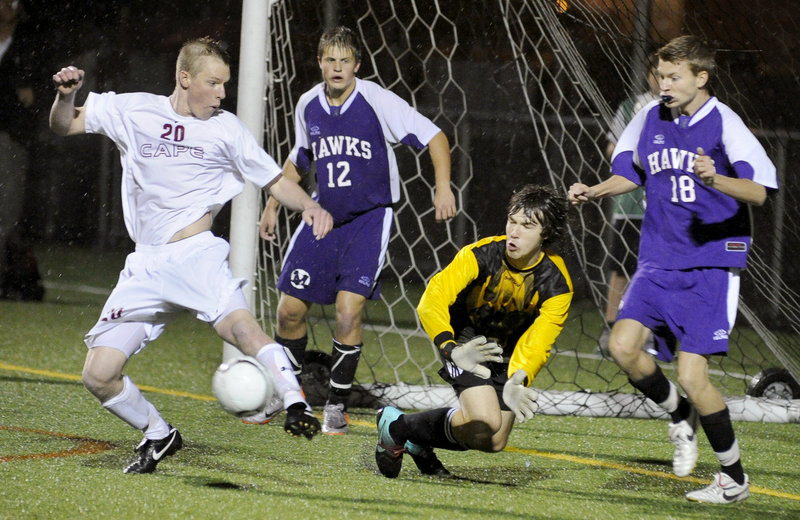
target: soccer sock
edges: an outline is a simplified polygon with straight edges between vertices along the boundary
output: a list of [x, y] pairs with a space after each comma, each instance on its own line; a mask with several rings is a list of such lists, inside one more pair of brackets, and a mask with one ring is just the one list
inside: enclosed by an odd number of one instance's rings
[[301, 375], [304, 357], [308, 342], [308, 336], [305, 335], [297, 339], [286, 339], [276, 335], [275, 340], [283, 346], [286, 353], [287, 357], [291, 364], [295, 375], [297, 378]]
[[271, 374], [277, 395], [282, 397], [285, 409], [293, 404], [301, 402], [306, 404], [300, 385], [292, 370], [292, 366], [283, 347], [277, 343], [271, 343], [263, 346], [255, 357]]
[[711, 446], [721, 465], [721, 470], [732, 478], [739, 484], [743, 484], [745, 480], [743, 468], [741, 463], [739, 446], [734, 433], [730, 417], [729, 410], [726, 406], [722, 411], [699, 417], [700, 422], [705, 432]]
[[169, 426], [154, 406], [144, 398], [140, 391], [128, 376], [123, 376], [123, 389], [118, 395], [101, 404], [103, 407], [133, 427], [144, 432], [146, 438], [155, 440], [165, 438], [169, 433]]
[[458, 410], [450, 408], [441, 408], [413, 414], [405, 414], [389, 425], [389, 432], [392, 438], [400, 444], [404, 444], [407, 440], [426, 447], [439, 448], [457, 451], [464, 451], [468, 449], [456, 442], [452, 434], [451, 425], [452, 415]]
[[680, 395], [675, 384], [666, 378], [660, 368], [656, 364], [656, 369], [654, 373], [637, 381], [629, 379], [629, 382], [644, 395], [653, 401], [665, 410], [671, 416], [672, 422], [679, 422], [687, 417], [691, 409], [691, 406], [687, 399]]
[[332, 364], [330, 374], [330, 385], [329, 390], [328, 403], [333, 404], [343, 404], [346, 406], [360, 357], [363, 344], [353, 345], [345, 345], [334, 339], [332, 353]]

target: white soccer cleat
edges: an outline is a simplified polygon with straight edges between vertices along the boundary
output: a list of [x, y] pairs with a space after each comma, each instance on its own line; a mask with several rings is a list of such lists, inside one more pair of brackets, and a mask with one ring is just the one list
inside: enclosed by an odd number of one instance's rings
[[329, 435], [340, 435], [347, 434], [349, 430], [348, 422], [349, 422], [348, 414], [344, 411], [344, 404], [338, 403], [340, 404], [326, 404], [323, 411], [322, 433]]
[[716, 474], [712, 483], [706, 487], [701, 489], [689, 492], [685, 495], [688, 501], [716, 504], [728, 504], [743, 501], [749, 497], [750, 493], [749, 477], [745, 473], [745, 482], [741, 485], [735, 482], [731, 477], [722, 472]]
[[284, 409], [283, 404], [283, 399], [275, 395], [265, 408], [265, 409], [255, 415], [242, 417], [242, 422], [246, 424], [253, 424], [262, 425], [268, 423]]
[[675, 450], [673, 456], [673, 472], [676, 476], [683, 477], [687, 476], [691, 473], [695, 466], [698, 458], [698, 447], [696, 431], [697, 427], [698, 419], [696, 411], [693, 408], [688, 418], [677, 423], [669, 423], [669, 439], [675, 446]]

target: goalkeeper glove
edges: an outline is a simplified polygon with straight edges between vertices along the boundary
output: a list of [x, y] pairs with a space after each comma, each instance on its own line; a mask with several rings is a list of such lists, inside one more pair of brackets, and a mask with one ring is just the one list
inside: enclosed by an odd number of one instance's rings
[[486, 379], [490, 377], [491, 373], [488, 367], [483, 366], [479, 363], [489, 362], [490, 361], [499, 363], [503, 361], [502, 352], [502, 348], [494, 342], [487, 342], [486, 338], [482, 336], [476, 336], [467, 342], [456, 346], [449, 351], [449, 357], [446, 350], [444, 355], [449, 358], [453, 363], [463, 370], [470, 372], [481, 378]]
[[539, 408], [537, 401], [539, 392], [524, 385], [527, 375], [524, 369], [518, 369], [505, 384], [503, 390], [503, 399], [506, 404], [513, 412], [519, 422], [523, 422], [528, 419], [532, 419]]

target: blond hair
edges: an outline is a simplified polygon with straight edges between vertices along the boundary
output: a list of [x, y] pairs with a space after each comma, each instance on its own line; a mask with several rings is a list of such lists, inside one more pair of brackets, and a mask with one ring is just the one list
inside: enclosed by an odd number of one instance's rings
[[230, 66], [230, 59], [229, 55], [220, 42], [207, 37], [202, 37], [188, 41], [182, 46], [177, 59], [176, 66], [176, 80], [181, 71], [186, 71], [191, 77], [195, 77], [199, 73], [202, 68], [203, 62], [203, 58], [210, 57], [214, 57], [220, 59], [225, 65]]

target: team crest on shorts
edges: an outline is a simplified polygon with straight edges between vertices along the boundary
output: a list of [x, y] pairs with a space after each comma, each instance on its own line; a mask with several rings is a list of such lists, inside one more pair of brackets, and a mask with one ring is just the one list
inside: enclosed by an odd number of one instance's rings
[[291, 274], [290, 278], [290, 282], [293, 287], [299, 290], [307, 288], [310, 283], [310, 276], [308, 272], [302, 269], [294, 269]]

